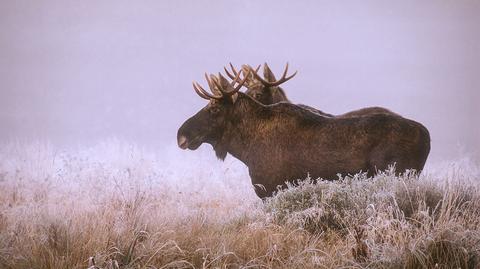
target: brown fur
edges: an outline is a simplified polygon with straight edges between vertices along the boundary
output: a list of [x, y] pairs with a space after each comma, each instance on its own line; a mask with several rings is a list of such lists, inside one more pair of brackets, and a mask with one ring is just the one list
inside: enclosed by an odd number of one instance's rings
[[280, 187], [284, 187], [286, 181], [292, 182], [298, 179], [304, 179], [309, 173], [312, 178], [337, 179], [337, 174], [345, 175], [358, 173], [362, 171], [372, 175], [378, 170], [387, 169], [389, 165], [395, 164], [398, 172], [402, 172], [408, 169], [422, 170], [430, 150], [430, 139], [428, 130], [421, 124], [393, 114], [381, 113], [359, 117], [337, 118], [326, 117], [289, 103], [280, 103], [272, 105], [263, 105], [243, 93], [237, 93], [235, 98], [227, 98], [220, 100], [214, 100], [183, 124], [178, 131], [177, 138], [180, 147], [194, 150], [204, 142], [212, 145], [218, 157], [222, 159], [229, 153], [247, 165], [257, 195], [262, 198], [270, 196]]

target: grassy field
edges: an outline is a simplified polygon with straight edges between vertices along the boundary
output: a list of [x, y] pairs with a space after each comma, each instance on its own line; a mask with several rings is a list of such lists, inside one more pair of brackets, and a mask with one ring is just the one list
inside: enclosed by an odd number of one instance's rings
[[419, 177], [409, 174], [398, 178], [388, 171], [370, 180], [359, 174], [333, 182], [311, 183], [308, 178], [298, 186], [290, 188], [264, 203], [256, 197], [250, 184], [247, 169], [231, 157], [223, 163], [216, 160], [210, 148], [204, 147], [195, 152], [182, 152], [178, 150], [142, 149], [120, 141], [108, 141], [91, 147], [58, 151], [46, 144], [6, 144], [0, 150], [0, 268], [88, 268], [94, 264], [100, 268], [402, 268], [480, 268], [480, 172], [478, 167], [466, 160], [431, 168]]

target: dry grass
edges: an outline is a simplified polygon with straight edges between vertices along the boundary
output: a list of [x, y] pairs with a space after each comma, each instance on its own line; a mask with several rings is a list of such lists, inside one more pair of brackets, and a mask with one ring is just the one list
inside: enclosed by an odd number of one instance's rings
[[133, 146], [116, 141], [111, 141], [91, 148], [57, 152], [45, 144], [4, 145], [0, 152], [0, 268], [100, 268], [373, 268], [480, 268], [480, 181], [478, 167], [465, 165], [446, 166], [418, 177], [412, 174], [396, 177], [389, 171], [370, 180], [360, 175], [333, 182], [310, 183], [308, 179], [262, 204], [251, 189], [246, 169], [233, 159], [227, 159], [226, 163], [217, 162], [209, 148], [194, 153], [172, 150], [159, 157]]

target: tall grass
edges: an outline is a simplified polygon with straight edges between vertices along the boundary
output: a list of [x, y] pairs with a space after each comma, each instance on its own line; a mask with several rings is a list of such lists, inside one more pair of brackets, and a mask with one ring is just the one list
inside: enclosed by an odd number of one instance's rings
[[0, 150], [0, 268], [178, 268], [480, 268], [480, 179], [478, 167], [467, 162], [448, 164], [419, 176], [409, 173], [399, 177], [388, 171], [369, 179], [360, 174], [333, 182], [320, 181], [315, 184], [308, 178], [289, 188], [263, 203], [255, 195], [250, 184], [247, 169], [230, 157], [223, 163], [217, 161], [209, 147], [196, 152], [182, 152], [172, 149], [153, 154], [153, 149], [147, 150], [118, 141], [109, 141], [92, 147], [58, 151], [46, 144], [6, 144]]

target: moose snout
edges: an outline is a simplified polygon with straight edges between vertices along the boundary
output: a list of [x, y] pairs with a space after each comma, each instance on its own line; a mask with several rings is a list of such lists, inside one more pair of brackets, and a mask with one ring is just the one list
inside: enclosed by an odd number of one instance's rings
[[188, 141], [186, 137], [183, 135], [182, 135], [177, 138], [178, 146], [182, 149], [187, 149], [188, 145]]

